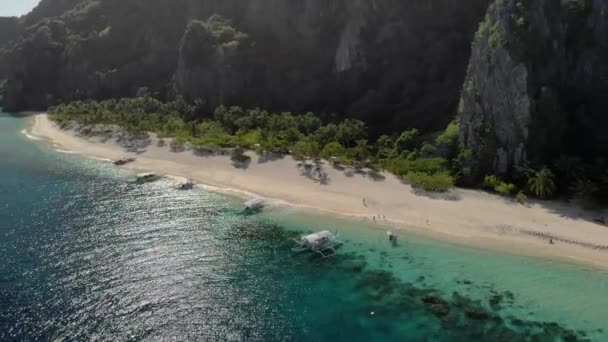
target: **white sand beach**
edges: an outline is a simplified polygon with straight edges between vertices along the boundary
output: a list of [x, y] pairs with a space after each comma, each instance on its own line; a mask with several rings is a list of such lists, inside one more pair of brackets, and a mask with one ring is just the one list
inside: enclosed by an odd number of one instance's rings
[[[227, 156], [198, 156], [191, 151], [171, 152], [168, 146], [159, 147], [153, 135], [149, 145], [137, 154], [129, 153], [114, 140], [106, 140], [99, 136], [81, 137], [75, 131], [59, 129], [44, 113], [33, 117], [28, 131], [31, 135], [48, 141], [58, 149], [71, 151], [92, 157], [113, 160], [128, 156], [137, 157], [136, 161], [123, 167], [132, 169], [190, 178], [198, 182], [231, 191], [236, 190], [242, 194], [249, 193], [309, 209], [350, 216], [378, 225], [381, 230], [385, 224], [405, 230], [401, 234], [405, 240], [409, 231], [437, 238], [483, 248], [499, 249], [512, 253], [562, 259], [608, 269], [608, 227], [593, 222], [593, 218], [608, 217], [608, 212], [592, 213], [561, 202], [533, 201], [525, 207], [508, 199], [478, 191], [457, 189], [447, 195], [418, 194], [410, 187], [389, 173], [380, 181], [358, 173], [350, 174], [334, 168], [326, 161], [322, 167], [328, 178], [325, 185], [303, 174], [305, 169], [290, 157], [266, 162], [251, 153], [252, 161], [247, 168], [235, 168]], [[553, 239], [555, 244], [549, 244], [549, 238]]]

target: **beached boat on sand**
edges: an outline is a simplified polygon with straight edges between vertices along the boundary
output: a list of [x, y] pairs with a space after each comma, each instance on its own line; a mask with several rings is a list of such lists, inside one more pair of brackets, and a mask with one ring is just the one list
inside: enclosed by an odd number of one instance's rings
[[337, 234], [329, 231], [321, 231], [319, 232], [303, 236], [299, 239], [293, 239], [299, 245], [291, 250], [295, 252], [302, 252], [309, 251], [317, 253], [325, 258], [330, 257], [337, 253], [336, 249], [344, 243], [338, 239]]
[[135, 158], [124, 158], [117, 160], [113, 162], [114, 165], [121, 166], [134, 162], [137, 159]]
[[153, 182], [161, 179], [163, 177], [162, 176], [152, 173], [142, 173], [144, 174], [139, 174], [136, 179], [136, 183], [140, 184]]
[[180, 190], [191, 190], [194, 188], [195, 184], [193, 181], [189, 180], [188, 181], [179, 185], [178, 188]]
[[256, 198], [245, 202], [245, 211], [249, 213], [255, 213], [259, 212], [264, 209], [264, 208], [267, 204], [265, 200], [260, 198]]

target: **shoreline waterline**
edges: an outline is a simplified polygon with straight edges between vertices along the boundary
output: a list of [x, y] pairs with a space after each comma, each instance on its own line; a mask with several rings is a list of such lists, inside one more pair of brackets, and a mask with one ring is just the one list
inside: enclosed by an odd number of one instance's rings
[[[138, 158], [136, 162], [126, 165], [127, 169], [143, 172], [155, 172], [184, 179], [193, 179], [206, 189], [243, 198], [264, 197], [277, 206], [291, 206], [309, 212], [335, 216], [369, 224], [380, 229], [397, 229], [406, 233], [485, 250], [499, 250], [508, 254], [529, 256], [608, 269], [608, 252], [581, 246], [575, 244], [595, 243], [608, 246], [608, 229], [584, 220], [566, 217], [536, 204], [528, 208], [507, 201], [496, 196], [469, 190], [458, 190], [458, 195], [472, 203], [467, 208], [467, 203], [442, 199], [432, 199], [410, 193], [407, 186], [388, 178], [385, 184], [360, 178], [348, 178], [334, 172], [330, 175], [341, 184], [322, 186], [313, 183], [299, 175], [284, 175], [297, 172], [294, 161], [267, 162], [280, 170], [273, 170], [267, 165], [253, 170], [237, 170], [232, 167], [227, 157], [199, 157], [189, 152], [175, 153], [152, 146], [150, 150], [134, 156]], [[62, 130], [49, 120], [45, 113], [31, 117], [26, 133], [37, 139], [42, 139], [57, 150], [62, 150], [105, 161], [115, 160], [127, 154], [118, 144], [77, 137], [74, 132]], [[355, 203], [368, 191], [382, 195], [368, 198], [374, 209], [364, 207], [357, 209]], [[543, 234], [557, 237], [574, 243], [548, 244]], [[516, 219], [520, 222], [503, 224], [501, 217], [493, 218], [493, 214]], [[277, 188], [293, 188], [293, 193], [288, 191], [268, 190], [276, 184]], [[386, 220], [373, 220], [380, 211]], [[539, 236], [525, 235], [522, 231], [536, 232]], [[361, 194], [355, 195], [354, 187], [361, 187]], [[577, 228], [570, 225], [579, 227], [584, 232], [577, 236]], [[385, 192], [389, 199], [380, 203]], [[211, 170], [201, 170], [207, 164]], [[553, 231], [549, 230], [551, 226], [560, 228]], [[247, 173], [254, 173], [250, 181]], [[408, 209], [402, 211], [400, 205]]]

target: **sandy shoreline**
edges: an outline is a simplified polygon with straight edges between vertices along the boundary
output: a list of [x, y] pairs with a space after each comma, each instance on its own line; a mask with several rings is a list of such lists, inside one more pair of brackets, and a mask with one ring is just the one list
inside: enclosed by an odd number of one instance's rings
[[[395, 225], [402, 229], [436, 238], [483, 248], [499, 249], [510, 253], [554, 258], [608, 268], [608, 227], [593, 223], [591, 219], [602, 215], [557, 202], [536, 202], [523, 206], [506, 199], [478, 191], [457, 189], [447, 199], [415, 193], [410, 187], [391, 175], [382, 180], [375, 180], [360, 174], [349, 175], [326, 164], [322, 167], [328, 178], [327, 184], [321, 184], [304, 174], [304, 169], [290, 157], [272, 161], [261, 161], [255, 156], [247, 168], [235, 168], [227, 156], [198, 156], [190, 151], [178, 153], [171, 152], [168, 146], [159, 147], [155, 136], [139, 154], [129, 153], [113, 139], [105, 139], [101, 136], [81, 137], [74, 131], [60, 129], [43, 114], [33, 117], [27, 133], [34, 137], [49, 141], [55, 148], [70, 151], [97, 158], [113, 160], [133, 154], [138, 160], [124, 167], [141, 171], [150, 171], [193, 179], [203, 184], [246, 197], [253, 194], [314, 210], [354, 217], [374, 223], [373, 216], [379, 223]], [[548, 243], [549, 237], [555, 239], [555, 246]], [[387, 222], [377, 220], [380, 215], [387, 218]]]

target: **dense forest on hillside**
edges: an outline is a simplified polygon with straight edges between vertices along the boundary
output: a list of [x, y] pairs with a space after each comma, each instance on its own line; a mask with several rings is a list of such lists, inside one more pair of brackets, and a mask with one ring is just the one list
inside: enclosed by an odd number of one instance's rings
[[[275, 0], [176, 0], [43, 0], [31, 13], [20, 18], [0, 18], [0, 94], [2, 105], [9, 110], [53, 108], [56, 119], [122, 124], [131, 130], [146, 129], [181, 139], [196, 146], [257, 147], [284, 153], [305, 150], [308, 157], [318, 156], [330, 143], [334, 155], [349, 163], [354, 161], [382, 167], [402, 176], [446, 175], [444, 185], [482, 186], [507, 195], [526, 194], [545, 198], [555, 196], [587, 200], [608, 199], [608, 97], [608, 0], [467, 0], [456, 3], [449, 0]], [[338, 133], [355, 127], [362, 133], [347, 141]], [[300, 129], [299, 120], [314, 120], [314, 129]], [[398, 142], [413, 136], [412, 146], [405, 147]], [[449, 136], [449, 148], [436, 139]], [[432, 168], [416, 168], [431, 159]]]
[[[132, 97], [144, 92], [169, 101], [179, 93], [192, 102], [202, 96], [212, 109], [220, 104], [267, 108], [280, 111], [334, 113], [342, 117], [353, 117], [368, 123], [375, 133], [416, 127], [424, 131], [440, 130], [452, 119], [469, 58], [471, 38], [487, 7], [488, 0], [466, 0], [457, 4], [449, 0], [370, 1], [366, 0], [213, 1], [209, 0], [42, 0], [39, 6], [19, 21], [19, 35], [15, 43], [5, 47], [5, 58], [11, 69], [0, 77], [8, 79], [3, 102], [8, 109], [38, 108], [73, 100]], [[196, 23], [207, 22], [215, 13], [225, 19], [226, 24], [214, 32], [192, 31]], [[224, 45], [234, 31], [244, 37], [237, 46]], [[197, 58], [206, 51], [205, 59]]]

